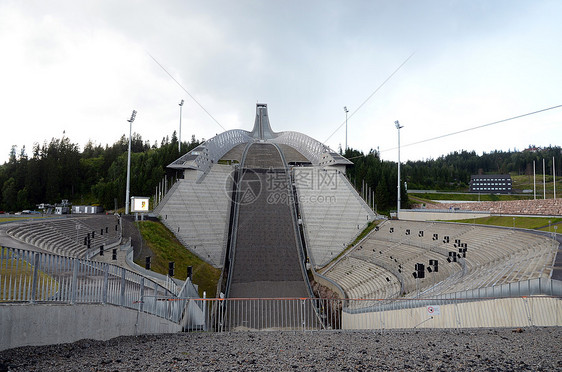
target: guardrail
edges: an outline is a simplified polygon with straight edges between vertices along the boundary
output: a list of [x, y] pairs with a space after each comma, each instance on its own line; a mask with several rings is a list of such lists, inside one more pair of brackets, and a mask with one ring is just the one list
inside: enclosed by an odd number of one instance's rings
[[[528, 326], [562, 326], [562, 299], [557, 281], [520, 283], [518, 293], [527, 287], [529, 296], [505, 296], [514, 292], [512, 287], [508, 292], [503, 286], [493, 290], [446, 298], [412, 299], [319, 299], [313, 298], [237, 299], [233, 298], [203, 299], [188, 298], [190, 281], [185, 282], [177, 295], [151, 280], [131, 271], [111, 264], [13, 248], [0, 247], [0, 302], [9, 302], [81, 304], [112, 304], [159, 316], [182, 325], [184, 329], [223, 332], [242, 330], [349, 330], [411, 328], [523, 327]], [[477, 297], [493, 294], [494, 297]]]
[[134, 272], [112, 264], [6, 247], [0, 247], [0, 302], [56, 303], [77, 304], [112, 304], [159, 316], [179, 324], [184, 314], [184, 310], [190, 294], [189, 281], [185, 282], [177, 295], [157, 283]]
[[312, 298], [240, 299], [233, 298], [217, 299], [190, 299], [187, 306], [189, 315], [183, 325], [185, 330], [214, 332], [288, 330], [297, 331], [330, 330], [356, 330], [430, 328], [517, 327], [540, 326], [562, 326], [562, 297], [547, 296], [465, 299], [448, 300], [440, 299], [398, 299], [390, 300], [368, 299], [316, 299]]

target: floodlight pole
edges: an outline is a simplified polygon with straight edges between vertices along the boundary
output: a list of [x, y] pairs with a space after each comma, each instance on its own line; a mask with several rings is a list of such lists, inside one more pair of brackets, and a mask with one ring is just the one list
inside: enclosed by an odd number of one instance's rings
[[543, 199], [546, 199], [546, 187], [545, 170], [545, 160], [543, 157]]
[[136, 115], [136, 110], [133, 110], [131, 117], [128, 121], [130, 124], [130, 130], [128, 148], [127, 174], [126, 189], [126, 199], [125, 214], [127, 215], [129, 214], [129, 210], [130, 188], [130, 178], [131, 156], [131, 145], [132, 127], [132, 123], [134, 122]]
[[401, 181], [400, 172], [400, 128], [403, 128], [403, 126], [400, 126], [399, 121], [395, 121], [395, 125], [397, 129], [398, 133], [398, 167], [397, 188], [397, 207], [396, 218], [399, 219], [399, 212], [401, 205], [401, 190], [400, 185]]
[[180, 109], [179, 128], [178, 148], [178, 152], [180, 153], [181, 156], [181, 131], [182, 113], [182, 109], [184, 102], [183, 98], [179, 104]]
[[553, 182], [554, 194], [553, 198], [556, 199], [556, 180], [555, 163], [555, 158], [553, 155]]
[[347, 143], [347, 134], [348, 130], [347, 129], [348, 113], [349, 111], [345, 105], [344, 107], [344, 111], [346, 116], [345, 123], [346, 127], [345, 136], [345, 145], [344, 154], [346, 150], [347, 151], [348, 146]]
[[533, 186], [534, 200], [536, 200], [536, 169], [535, 160], [533, 160]]

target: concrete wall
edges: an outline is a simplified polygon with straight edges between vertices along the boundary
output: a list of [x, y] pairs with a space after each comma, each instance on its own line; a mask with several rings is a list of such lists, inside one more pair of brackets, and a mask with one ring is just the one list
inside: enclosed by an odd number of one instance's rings
[[344, 299], [346, 298], [344, 290], [338, 285], [333, 281], [329, 279], [324, 276], [319, 274], [314, 270], [312, 270], [313, 279], [318, 283], [326, 287], [332, 291], [337, 294], [340, 299]]
[[400, 220], [424, 221], [428, 221], [441, 220], [445, 221], [449, 220], [453, 220], [472, 219], [477, 218], [488, 217], [492, 214], [489, 213], [481, 212], [474, 213], [462, 211], [438, 211], [425, 209], [415, 210], [405, 210], [401, 209], [399, 214]]
[[494, 214], [537, 215], [550, 216], [558, 216], [562, 215], [562, 197], [555, 199], [518, 200], [494, 201], [487, 201], [468, 203], [457, 202], [432, 204], [426, 204], [426, 209], [439, 209], [458, 208], [461, 210], [478, 211], [482, 211]]
[[392, 329], [415, 328], [457, 328], [502, 327], [553, 326], [562, 326], [562, 299], [550, 297], [521, 297], [519, 298], [510, 298], [463, 302], [452, 304], [439, 305], [438, 300], [434, 306], [425, 306], [416, 308], [354, 314], [343, 312], [342, 317], [342, 328], [347, 330], [352, 329]]
[[108, 340], [117, 336], [181, 332], [181, 326], [160, 317], [112, 305], [88, 304], [74, 305], [44, 304], [1, 304], [0, 309], [0, 350], [31, 345], [33, 346], [74, 342], [83, 339]]

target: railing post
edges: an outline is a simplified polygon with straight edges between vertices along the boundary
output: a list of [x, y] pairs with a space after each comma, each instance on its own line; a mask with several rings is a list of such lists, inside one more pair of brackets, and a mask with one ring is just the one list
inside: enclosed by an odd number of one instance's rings
[[76, 302], [77, 293], [78, 289], [77, 276], [78, 274], [79, 260], [75, 258], [73, 260], [73, 268], [71, 286], [71, 295], [70, 304], [74, 305]]
[[141, 312], [143, 311], [144, 297], [144, 277], [141, 277], [140, 284], [140, 295], [139, 308], [139, 312]]
[[31, 303], [35, 303], [36, 301], [37, 289], [38, 282], [37, 284], [38, 279], [38, 275], [40, 258], [40, 253], [36, 252], [34, 255], [33, 273], [32, 286], [31, 297], [30, 301]]
[[157, 313], [157, 314], [157, 315], [162, 316], [162, 314], [157, 312], [158, 310], [158, 283], [154, 282], [154, 288], [153, 286], [154, 296], [153, 309], [153, 313]]
[[206, 295], [206, 291], [204, 291], [203, 294], [203, 311], [204, 317], [203, 315], [204, 320], [203, 329], [205, 332], [208, 330], [207, 319], [207, 315], [206, 317], [207, 311], [207, 306]]
[[109, 264], [106, 263], [104, 266], [104, 274], [102, 292], [102, 304], [106, 305], [105, 304], [107, 303], [108, 293], [108, 282], [109, 268]]
[[120, 284], [121, 282], [120, 293], [120, 300], [119, 304], [120, 306], [124, 306], [125, 304], [125, 290], [126, 282], [125, 278], [126, 270], [127, 269], [123, 268], [121, 270], [121, 279]]

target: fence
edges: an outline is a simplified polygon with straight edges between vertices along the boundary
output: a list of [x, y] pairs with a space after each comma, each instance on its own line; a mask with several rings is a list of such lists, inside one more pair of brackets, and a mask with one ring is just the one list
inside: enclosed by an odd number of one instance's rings
[[182, 325], [183, 329], [223, 332], [243, 330], [346, 330], [409, 328], [523, 327], [528, 326], [562, 326], [562, 298], [558, 293], [558, 282], [554, 281], [535, 286], [530, 282], [522, 287], [529, 288], [530, 296], [476, 297], [474, 292], [471, 298], [399, 299], [388, 300], [366, 299], [316, 299], [312, 298], [284, 299], [200, 299], [188, 298], [191, 283], [187, 280], [177, 295], [155, 282], [129, 270], [110, 264], [12, 248], [0, 247], [0, 302], [56, 303], [75, 304], [112, 304], [159, 316]]
[[[519, 327], [536, 326], [562, 326], [562, 298], [550, 296], [535, 296], [531, 297], [432, 300], [428, 299], [412, 300], [398, 299], [394, 300], [354, 299], [349, 300], [304, 298], [298, 299], [190, 299], [188, 305], [191, 314], [183, 325], [186, 330], [225, 332], [249, 330], [298, 330], [302, 331], [315, 330], [362, 330], [385, 329], [427, 328]], [[349, 308], [356, 308], [368, 305], [368, 311], [360, 312]], [[393, 310], [386, 310], [391, 303]], [[418, 301], [418, 307], [411, 304]], [[379, 310], [373, 303], [378, 303]]]
[[115, 265], [99, 262], [19, 249], [0, 247], [0, 302], [11, 302], [85, 304], [112, 304], [159, 316], [177, 323], [181, 323], [190, 290], [191, 284], [188, 280], [176, 295], [159, 284], [136, 273]]

